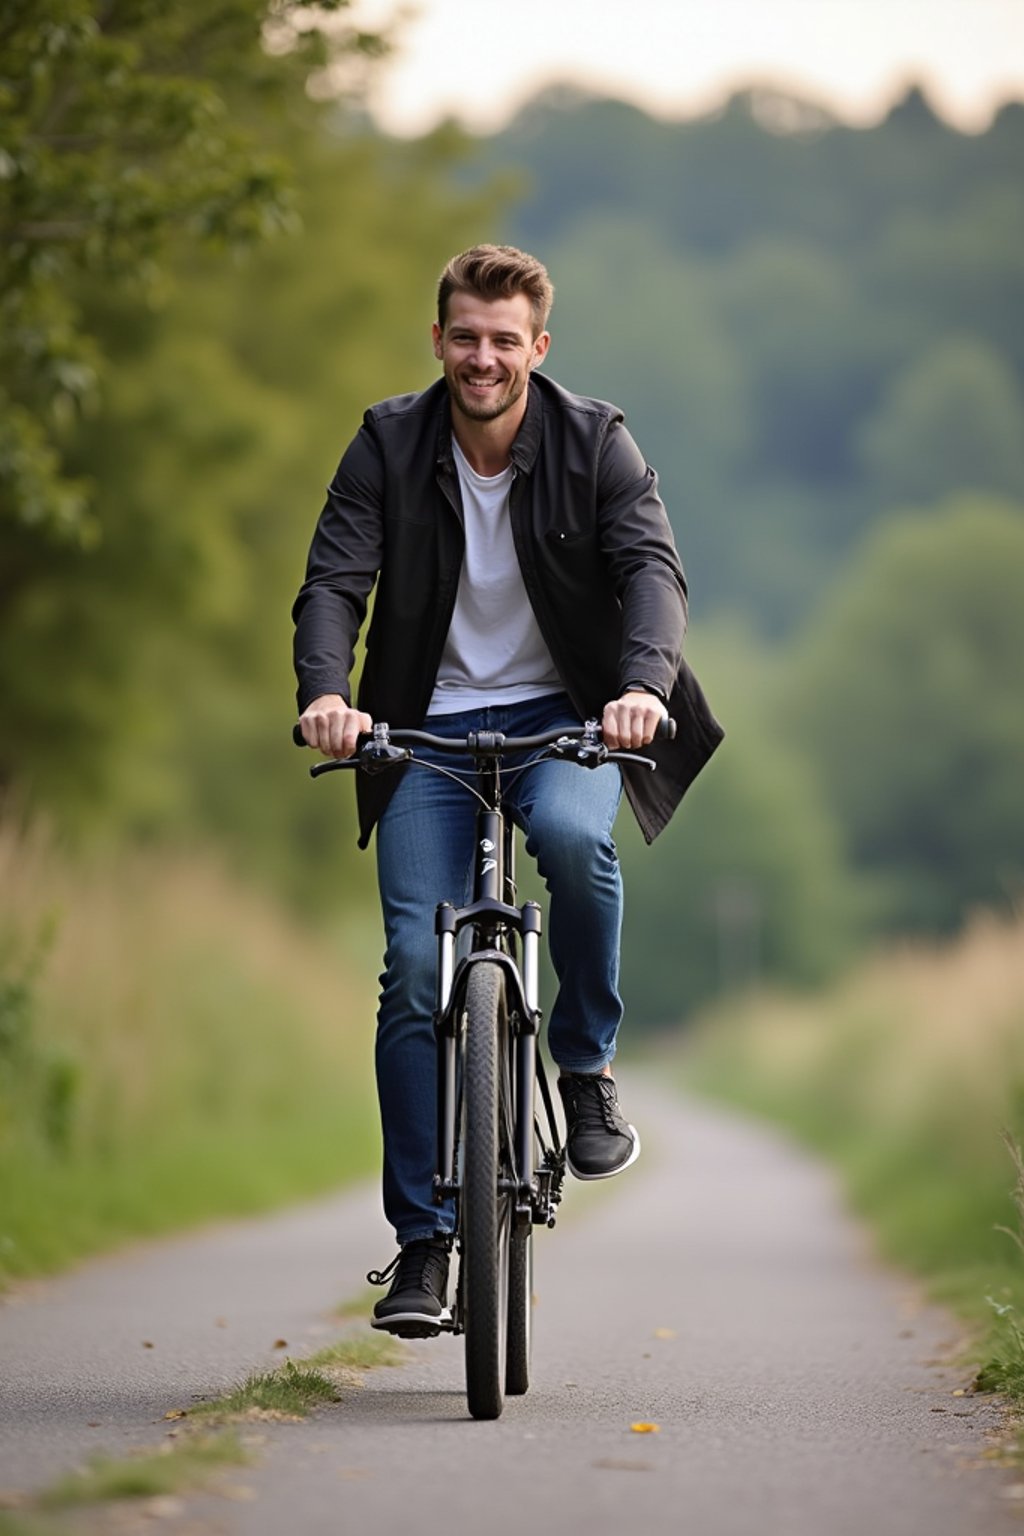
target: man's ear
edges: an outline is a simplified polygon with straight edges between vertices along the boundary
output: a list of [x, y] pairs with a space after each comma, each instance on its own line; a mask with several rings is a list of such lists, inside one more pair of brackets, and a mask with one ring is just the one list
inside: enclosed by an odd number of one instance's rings
[[440, 326], [436, 321], [432, 325], [432, 339], [434, 356], [440, 360], [443, 354], [442, 343], [443, 334]]
[[543, 362], [551, 343], [550, 332], [544, 331], [535, 339], [531, 358], [529, 366], [531, 371]]

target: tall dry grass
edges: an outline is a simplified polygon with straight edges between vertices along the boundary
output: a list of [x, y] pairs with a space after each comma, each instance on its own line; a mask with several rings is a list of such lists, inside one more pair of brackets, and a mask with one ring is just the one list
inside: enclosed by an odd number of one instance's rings
[[0, 824], [0, 1275], [51, 1267], [135, 1233], [158, 1231], [223, 1212], [250, 1210], [327, 1186], [374, 1165], [378, 1143], [370, 1077], [376, 935], [350, 929], [335, 942], [304, 931], [266, 896], [243, 886], [209, 856], [152, 850], [77, 862], [61, 855], [43, 833]]

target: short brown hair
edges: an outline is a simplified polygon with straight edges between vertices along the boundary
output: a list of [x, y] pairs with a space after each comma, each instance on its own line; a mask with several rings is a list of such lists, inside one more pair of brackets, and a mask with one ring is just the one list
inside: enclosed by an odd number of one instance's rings
[[438, 323], [443, 331], [446, 322], [449, 299], [454, 292], [468, 292], [486, 300], [510, 298], [521, 292], [526, 294], [532, 306], [535, 338], [545, 329], [554, 297], [554, 289], [544, 265], [534, 257], [512, 246], [480, 244], [452, 258], [445, 267], [438, 285]]

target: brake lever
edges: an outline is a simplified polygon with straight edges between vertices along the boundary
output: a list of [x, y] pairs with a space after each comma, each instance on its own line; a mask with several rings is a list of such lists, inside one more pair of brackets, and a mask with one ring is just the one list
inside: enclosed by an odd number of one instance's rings
[[637, 754], [631, 751], [609, 751], [604, 761], [626, 762], [643, 766], [654, 771], [657, 767], [655, 760]]
[[384, 773], [399, 762], [411, 760], [413, 754], [411, 749], [399, 747], [390, 743], [370, 740], [366, 742], [357, 754], [347, 759], [339, 759], [318, 763], [309, 769], [310, 776], [316, 778], [325, 773], [347, 769], [359, 769], [370, 775]]

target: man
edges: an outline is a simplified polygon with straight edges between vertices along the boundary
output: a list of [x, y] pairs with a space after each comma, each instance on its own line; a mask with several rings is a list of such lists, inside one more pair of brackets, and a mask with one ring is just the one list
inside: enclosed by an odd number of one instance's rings
[[[679, 722], [676, 742], [655, 744], [656, 775], [608, 764], [586, 773], [552, 761], [536, 765], [510, 782], [504, 803], [522, 829], [550, 893], [549, 939], [559, 989], [547, 1030], [566, 1113], [569, 1168], [580, 1179], [609, 1178], [637, 1159], [640, 1138], [620, 1113], [610, 1067], [622, 1011], [617, 985], [622, 896], [612, 827], [623, 786], [648, 841], [656, 835], [723, 735], [681, 656], [687, 611], [686, 585], [656, 481], [612, 405], [572, 395], [536, 371], [547, 355], [553, 289], [541, 263], [514, 248], [481, 245], [453, 258], [441, 276], [432, 342], [444, 376], [423, 393], [392, 398], [369, 409], [330, 486], [294, 611], [302, 734], [307, 744], [335, 757], [347, 758], [375, 719], [454, 736], [485, 728], [520, 736], [598, 716], [610, 748], [647, 748], [667, 711]], [[472, 797], [433, 773], [403, 770], [358, 780], [361, 847], [376, 825], [378, 874], [387, 942], [375, 1060], [384, 1138], [384, 1205], [401, 1247], [389, 1293], [374, 1309], [373, 1325], [395, 1332], [427, 1330], [448, 1320], [447, 1281], [452, 1211], [432, 1202], [435, 1147], [434, 906], [441, 895], [457, 901], [467, 892], [472, 860]], [[374, 582], [377, 587], [357, 705], [348, 695], [354, 645]]]

